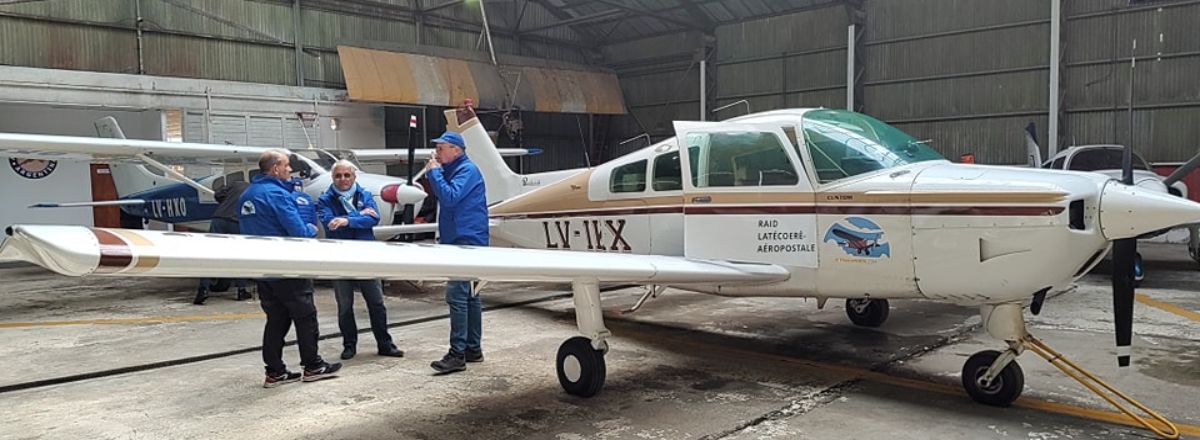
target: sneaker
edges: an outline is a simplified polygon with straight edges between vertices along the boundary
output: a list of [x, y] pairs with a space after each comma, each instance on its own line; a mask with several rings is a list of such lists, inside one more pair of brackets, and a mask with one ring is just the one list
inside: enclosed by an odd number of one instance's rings
[[471, 350], [469, 349], [464, 352], [466, 362], [473, 363], [483, 362], [484, 358], [482, 350]]
[[235, 300], [240, 301], [248, 300], [252, 299], [251, 293], [244, 288], [238, 288], [235, 298]]
[[356, 354], [356, 347], [350, 346], [346, 346], [343, 351], [340, 355], [340, 359], [344, 360], [348, 360], [353, 358]]
[[283, 384], [294, 382], [301, 380], [302, 375], [300, 373], [288, 372], [286, 371], [278, 375], [273, 375], [267, 374], [263, 384], [263, 388], [272, 388], [277, 387]]
[[341, 363], [332, 363], [322, 362], [322, 364], [316, 368], [305, 368], [303, 375], [302, 381], [307, 382], [311, 382], [336, 377], [336, 372], [339, 371], [342, 365]]
[[440, 360], [431, 363], [431, 367], [439, 374], [447, 374], [466, 370], [466, 364], [464, 355], [450, 351]]
[[193, 300], [193, 304], [198, 305], [203, 305], [206, 300], [209, 296], [210, 292], [208, 288], [202, 287], [197, 289], [197, 292]]

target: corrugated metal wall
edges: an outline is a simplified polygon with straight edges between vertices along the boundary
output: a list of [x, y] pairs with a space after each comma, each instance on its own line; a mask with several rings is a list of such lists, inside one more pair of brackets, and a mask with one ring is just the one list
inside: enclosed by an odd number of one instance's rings
[[[142, 74], [162, 75], [296, 85], [295, 18], [289, 1], [253, 0], [46, 0], [0, 6], [0, 64], [109, 72], [140, 73], [136, 16], [140, 4], [143, 31]], [[326, 0], [301, 1], [300, 40], [305, 50], [300, 61], [306, 85], [325, 87], [345, 86], [335, 48], [339, 42], [362, 41], [416, 43], [474, 50], [480, 41], [477, 23], [480, 15], [477, 4], [463, 4], [437, 11], [451, 19], [427, 18], [420, 36], [412, 11], [414, 0], [375, 0], [375, 3], [392, 4], [397, 8], [368, 7]], [[574, 62], [587, 62], [586, 47], [567, 26], [540, 32], [518, 43], [504, 31], [493, 33], [497, 52], [535, 56]], [[532, 28], [558, 20], [542, 7], [527, 7], [522, 17], [517, 3], [488, 4], [490, 21], [499, 28], [511, 27], [520, 17], [521, 27]]]
[[1019, 163], [1024, 159], [1023, 127], [1032, 121], [1044, 132], [1047, 122], [1048, 94], [1050, 6], [1046, 0], [1014, 0], [999, 2], [988, 0], [915, 0], [900, 2], [866, 2], [864, 97], [865, 112], [896, 125], [919, 139], [931, 139], [931, 145], [949, 158], [956, 159], [963, 153], [974, 153], [980, 163]]

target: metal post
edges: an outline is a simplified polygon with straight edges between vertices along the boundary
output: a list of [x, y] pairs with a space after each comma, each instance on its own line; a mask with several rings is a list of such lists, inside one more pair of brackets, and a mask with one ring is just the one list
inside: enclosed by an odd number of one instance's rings
[[143, 24], [144, 19], [142, 15], [141, 4], [141, 0], [134, 0], [136, 35], [136, 45], [138, 64], [138, 74], [145, 74], [144, 57]]
[[304, 74], [302, 61], [303, 57], [303, 50], [301, 34], [302, 24], [301, 0], [293, 0], [293, 14], [295, 58], [296, 81], [298, 86], [305, 86]]
[[848, 26], [847, 41], [846, 78], [846, 108], [854, 112], [855, 66], [855, 35], [856, 27], [853, 23]]
[[700, 121], [706, 121], [707, 109], [706, 103], [707, 99], [706, 86], [706, 78], [707, 62], [702, 49], [699, 73], [699, 95]]
[[498, 67], [498, 62], [497, 62], [490, 32], [490, 27], [486, 13], [486, 9], [484, 5], [484, 1], [480, 0], [479, 4], [481, 11], [481, 16], [483, 24], [483, 28], [487, 41], [490, 55], [493, 65]]
[[1048, 147], [1048, 157], [1053, 157], [1057, 154], [1060, 110], [1060, 101], [1059, 97], [1061, 57], [1060, 53], [1061, 33], [1061, 0], [1051, 0], [1051, 21], [1050, 49], [1049, 98], [1048, 129], [1047, 141]]

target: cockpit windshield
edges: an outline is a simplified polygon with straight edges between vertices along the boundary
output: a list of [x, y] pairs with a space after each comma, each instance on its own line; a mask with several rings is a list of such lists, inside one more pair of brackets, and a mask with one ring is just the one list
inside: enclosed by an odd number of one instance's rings
[[946, 159], [922, 141], [917, 140], [900, 130], [876, 119], [862, 114], [843, 110], [823, 109], [806, 112], [803, 116], [802, 127], [806, 144], [814, 164], [819, 182], [824, 183], [878, 170], [924, 161]]
[[332, 156], [320, 150], [294, 150], [291, 159], [291, 166], [294, 172], [304, 179], [312, 179], [325, 173], [330, 166], [336, 161]]

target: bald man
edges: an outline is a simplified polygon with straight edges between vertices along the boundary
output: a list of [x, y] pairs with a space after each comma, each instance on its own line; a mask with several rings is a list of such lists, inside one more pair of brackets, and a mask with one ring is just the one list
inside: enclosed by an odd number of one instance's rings
[[[296, 381], [316, 381], [334, 376], [342, 364], [325, 362], [318, 353], [319, 332], [316, 308], [313, 299], [313, 285], [311, 279], [258, 279], [257, 283], [261, 306], [267, 317], [263, 335], [263, 357], [266, 373], [263, 387], [270, 388]], [[239, 219], [242, 234], [247, 235], [309, 238], [317, 236], [316, 225], [304, 223], [297, 207], [290, 178], [291, 170], [289, 156], [284, 150], [270, 150], [263, 153], [259, 161], [260, 174], [255, 177], [239, 199], [240, 212]], [[284, 340], [294, 322], [298, 345], [304, 370], [301, 374], [288, 371], [282, 359]]]

